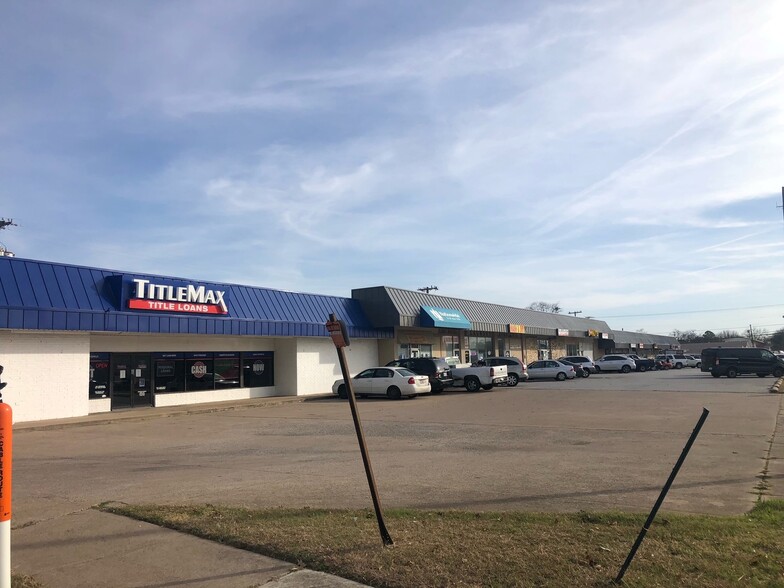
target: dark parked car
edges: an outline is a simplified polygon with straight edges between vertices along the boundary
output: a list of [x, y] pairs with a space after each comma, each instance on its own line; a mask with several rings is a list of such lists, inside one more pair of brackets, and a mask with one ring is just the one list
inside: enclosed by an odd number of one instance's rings
[[627, 356], [635, 361], [636, 367], [636, 371], [640, 372], [644, 372], [655, 369], [655, 360], [650, 359], [646, 358], [642, 358], [635, 354], [627, 354]]
[[738, 375], [754, 373], [761, 378], [771, 374], [776, 378], [784, 376], [784, 360], [776, 357], [770, 350], [755, 348], [707, 348], [702, 351], [701, 358], [701, 371], [710, 372], [713, 377], [719, 377], [723, 375], [733, 378]]
[[450, 367], [443, 358], [423, 358], [408, 358], [393, 360], [385, 365], [392, 366], [404, 367], [419, 375], [428, 375], [432, 394], [440, 394], [446, 388], [452, 386], [454, 380], [452, 376]]
[[588, 378], [591, 373], [587, 365], [588, 364], [573, 363], [575, 362], [568, 361], [564, 358], [560, 358], [558, 361], [565, 364], [573, 366], [575, 371], [575, 377], [579, 378], [582, 377]]

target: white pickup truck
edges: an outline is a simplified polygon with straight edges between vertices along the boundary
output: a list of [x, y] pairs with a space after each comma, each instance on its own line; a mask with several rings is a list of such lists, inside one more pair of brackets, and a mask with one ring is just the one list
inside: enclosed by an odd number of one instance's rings
[[481, 389], [488, 390], [492, 389], [495, 385], [506, 385], [508, 376], [507, 368], [505, 365], [499, 366], [475, 366], [453, 362], [452, 360], [457, 358], [446, 358], [450, 366], [454, 387], [465, 387], [467, 391], [474, 392]]

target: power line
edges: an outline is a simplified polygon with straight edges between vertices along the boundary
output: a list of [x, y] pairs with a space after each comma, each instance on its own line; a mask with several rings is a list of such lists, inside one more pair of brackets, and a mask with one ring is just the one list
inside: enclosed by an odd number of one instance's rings
[[614, 318], [626, 318], [643, 317], [662, 316], [703, 313], [718, 312], [723, 312], [756, 309], [769, 308], [784, 307], [784, 304], [776, 304], [772, 305], [766, 305], [742, 307], [715, 309], [708, 309], [685, 311], [658, 313], [622, 315], [602, 316], [596, 316], [595, 318], [605, 319]]

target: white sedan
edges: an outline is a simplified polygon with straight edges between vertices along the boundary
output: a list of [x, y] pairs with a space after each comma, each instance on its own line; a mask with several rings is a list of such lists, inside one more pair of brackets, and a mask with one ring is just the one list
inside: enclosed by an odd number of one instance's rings
[[636, 364], [634, 360], [623, 355], [606, 355], [594, 361], [597, 374], [598, 372], [618, 371], [624, 373], [628, 373], [636, 369]]
[[539, 360], [528, 364], [528, 374], [529, 380], [536, 379], [555, 379], [561, 381], [567, 379], [571, 379], [575, 378], [576, 372], [574, 366], [569, 364], [554, 360]]
[[[406, 368], [398, 367], [372, 367], [364, 370], [351, 379], [351, 383], [354, 394], [361, 397], [370, 396], [385, 396], [391, 399], [399, 399], [404, 396], [412, 397], [418, 394], [431, 392], [431, 386], [427, 375], [418, 375]], [[344, 380], [340, 379], [335, 382], [332, 387], [333, 393], [344, 399], [348, 397], [348, 392]]]

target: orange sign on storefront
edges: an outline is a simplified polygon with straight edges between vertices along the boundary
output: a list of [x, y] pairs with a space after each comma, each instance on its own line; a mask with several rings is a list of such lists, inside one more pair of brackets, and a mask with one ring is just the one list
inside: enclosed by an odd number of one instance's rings
[[525, 327], [524, 325], [514, 324], [510, 324], [508, 325], [509, 331], [509, 333], [515, 333], [524, 334], [525, 332]]

